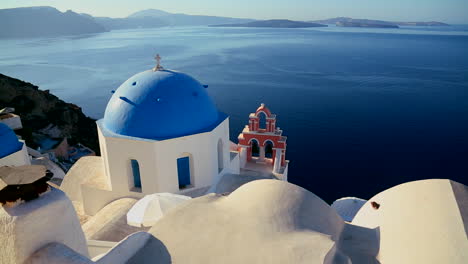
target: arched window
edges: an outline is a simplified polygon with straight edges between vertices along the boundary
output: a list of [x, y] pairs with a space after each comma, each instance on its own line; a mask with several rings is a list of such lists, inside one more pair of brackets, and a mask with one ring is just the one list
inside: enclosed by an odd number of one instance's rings
[[256, 139], [252, 139], [250, 145], [251, 145], [251, 149], [252, 157], [259, 157], [260, 152], [259, 143]]
[[264, 148], [265, 146], [265, 157], [268, 158], [272, 158], [273, 156], [273, 143], [269, 140], [268, 139], [265, 143]]
[[139, 164], [137, 160], [133, 159], [131, 161], [131, 166], [133, 178], [133, 186], [136, 188], [141, 188], [141, 180]]
[[262, 129], [266, 129], [266, 114], [263, 112], [259, 112], [257, 116], [258, 116], [259, 120], [259, 128]]
[[221, 139], [219, 139], [218, 142], [217, 146], [218, 166], [218, 173], [222, 171], [224, 167], [223, 161], [224, 163], [223, 156], [223, 143]]
[[190, 168], [191, 164], [191, 160], [190, 156], [183, 156], [185, 157], [178, 158], [177, 161], [178, 180], [179, 184], [179, 189], [184, 189], [189, 187], [192, 185], [191, 176], [191, 170]]

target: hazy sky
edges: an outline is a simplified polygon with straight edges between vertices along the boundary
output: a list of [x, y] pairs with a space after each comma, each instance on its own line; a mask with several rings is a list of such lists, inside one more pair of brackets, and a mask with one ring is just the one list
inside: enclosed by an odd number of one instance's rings
[[154, 8], [176, 13], [211, 15], [263, 19], [282, 18], [298, 20], [310, 20], [327, 18], [339, 16], [347, 16], [357, 18], [409, 21], [409, 20], [428, 21], [433, 20], [451, 23], [468, 23], [468, 0], [239, 0], [233, 1], [211, 0], [82, 0], [0, 0], [0, 8], [8, 8], [26, 6], [53, 6], [64, 12], [69, 9], [74, 11], [87, 13], [96, 16], [125, 17], [132, 13], [143, 9]]

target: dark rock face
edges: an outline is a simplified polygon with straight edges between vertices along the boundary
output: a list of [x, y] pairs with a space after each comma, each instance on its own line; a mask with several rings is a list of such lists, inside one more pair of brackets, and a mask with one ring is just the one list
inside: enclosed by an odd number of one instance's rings
[[32, 140], [32, 133], [44, 128], [51, 124], [57, 127], [60, 131], [60, 137], [65, 137], [69, 139], [70, 144], [81, 143], [90, 148], [97, 153], [99, 153], [99, 145], [96, 125], [95, 120], [84, 115], [80, 107], [63, 101], [46, 91], [39, 90], [38, 87], [29, 83], [0, 74], [0, 109], [6, 107], [11, 107], [15, 108], [15, 113], [21, 116], [23, 128], [19, 133], [26, 141], [26, 144], [31, 147], [36, 148], [37, 144]]

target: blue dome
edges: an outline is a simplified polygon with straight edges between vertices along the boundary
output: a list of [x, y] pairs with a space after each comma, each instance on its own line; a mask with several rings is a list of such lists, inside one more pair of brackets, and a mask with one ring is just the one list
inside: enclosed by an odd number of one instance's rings
[[161, 140], [194, 134], [209, 131], [219, 124], [220, 115], [216, 107], [203, 86], [193, 78], [185, 74], [168, 70], [155, 71], [149, 70], [135, 75], [122, 84], [115, 92], [107, 105], [102, 123], [106, 129], [116, 134], [140, 138]]
[[17, 136], [16, 135], [13, 130], [6, 125], [2, 123], [0, 123], [0, 158], [2, 158], [12, 154], [22, 149], [23, 143], [19, 141]]

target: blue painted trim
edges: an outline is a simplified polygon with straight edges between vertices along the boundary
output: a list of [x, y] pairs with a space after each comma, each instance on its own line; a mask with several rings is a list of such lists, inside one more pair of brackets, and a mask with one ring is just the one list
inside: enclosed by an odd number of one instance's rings
[[178, 158], [177, 160], [178, 180], [179, 184], [179, 188], [182, 188], [191, 185], [190, 165], [190, 158], [188, 157], [184, 157], [182, 158]]
[[139, 164], [137, 160], [132, 159], [131, 162], [132, 171], [134, 184], [134, 187], [141, 188], [141, 182], [140, 169]]

